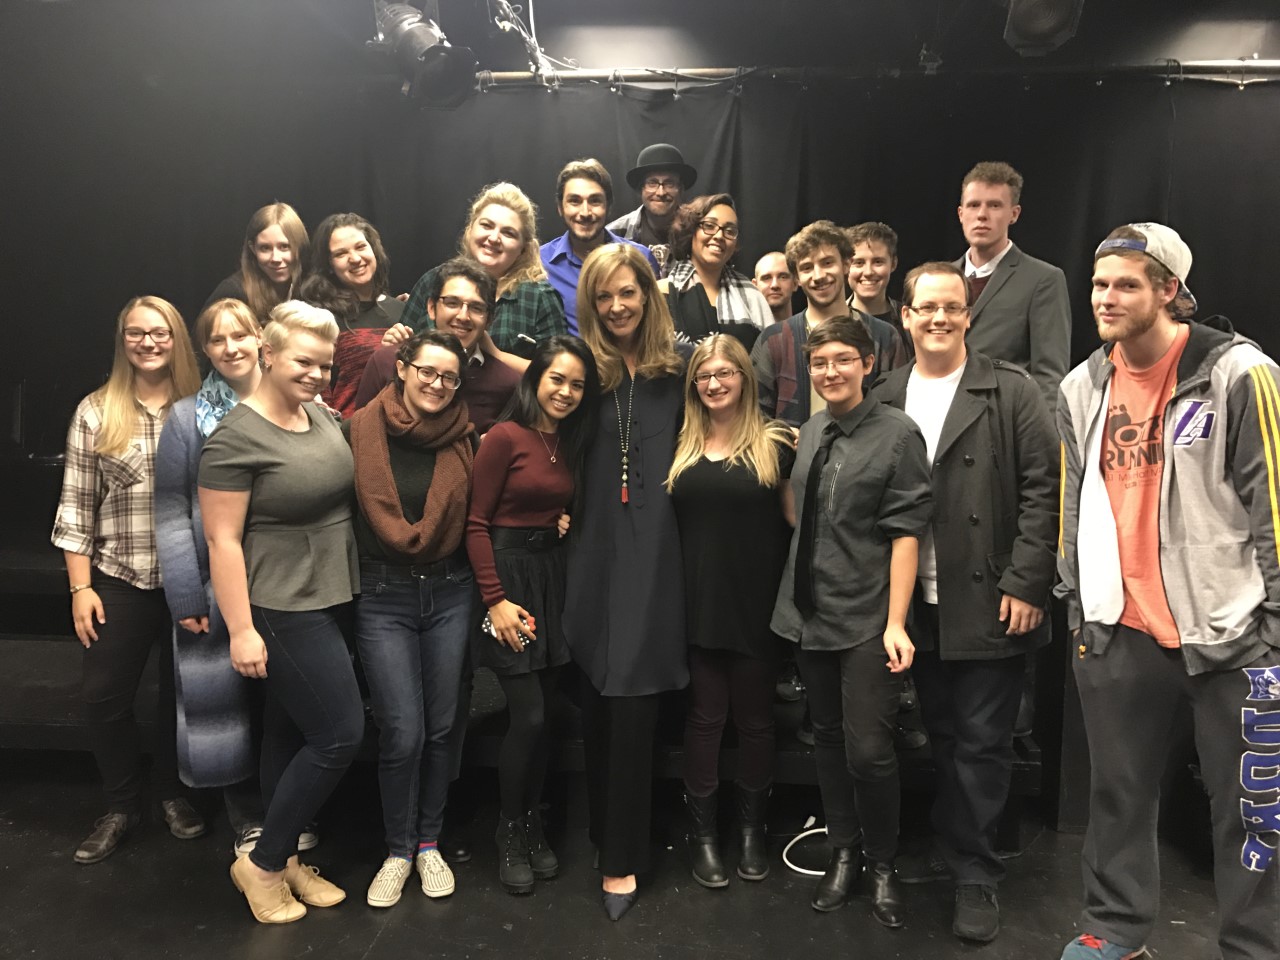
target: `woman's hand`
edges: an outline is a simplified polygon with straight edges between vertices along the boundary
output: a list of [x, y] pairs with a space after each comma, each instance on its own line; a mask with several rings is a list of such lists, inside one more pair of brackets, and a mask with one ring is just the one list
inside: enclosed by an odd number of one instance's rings
[[892, 673], [902, 673], [909, 669], [913, 661], [915, 649], [912, 642], [903, 628], [899, 626], [888, 626], [885, 631], [883, 641], [885, 650], [889, 657], [888, 666]]
[[93, 623], [105, 624], [105, 613], [100, 597], [92, 587], [76, 591], [71, 597], [72, 613], [74, 628], [79, 641], [87, 649], [98, 637]]
[[570, 522], [571, 518], [567, 512], [562, 512], [557, 521], [557, 527], [559, 535], [562, 538], [567, 535], [570, 527]]
[[[522, 607], [508, 600], [503, 600], [489, 608], [489, 614], [498, 642], [506, 644], [513, 652], [522, 653], [527, 645], [521, 639], [520, 634], [525, 634], [531, 643], [536, 638], [534, 617]], [[521, 623], [521, 618], [527, 621], [527, 627]]]
[[397, 345], [409, 339], [413, 336], [413, 330], [408, 325], [401, 323], [396, 323], [387, 329], [382, 338], [381, 346], [392, 346]]
[[262, 679], [267, 676], [266, 665], [268, 656], [264, 641], [255, 629], [250, 628], [241, 632], [233, 633], [230, 638], [230, 655], [233, 668], [242, 675], [249, 678]]
[[191, 633], [196, 634], [207, 633], [209, 628], [207, 615], [202, 617], [190, 617], [184, 618], [178, 621], [179, 626]]

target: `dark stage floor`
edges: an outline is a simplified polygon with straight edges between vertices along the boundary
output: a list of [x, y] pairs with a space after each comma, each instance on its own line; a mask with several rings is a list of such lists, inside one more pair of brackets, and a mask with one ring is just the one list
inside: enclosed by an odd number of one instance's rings
[[[221, 815], [208, 836], [187, 843], [172, 839], [155, 815], [108, 860], [85, 868], [72, 863], [71, 852], [102, 810], [91, 760], [85, 754], [0, 751], [0, 958], [75, 958], [79, 960], [194, 958], [257, 960], [300, 957], [382, 960], [510, 957], [631, 960], [744, 960], [748, 958], [967, 958], [1056, 960], [1078, 911], [1080, 837], [1028, 828], [1029, 850], [1009, 864], [1009, 876], [1001, 894], [1005, 930], [994, 944], [984, 947], [959, 944], [950, 933], [950, 890], [939, 884], [909, 888], [910, 922], [901, 932], [881, 929], [860, 900], [836, 914], [818, 915], [807, 904], [813, 880], [790, 873], [779, 861], [768, 881], [751, 885], [734, 880], [728, 890], [706, 891], [691, 881], [680, 845], [674, 784], [659, 784], [655, 834], [668, 839], [655, 850], [655, 869], [642, 885], [639, 905], [617, 925], [604, 919], [585, 829], [576, 784], [568, 785], [569, 802], [556, 805], [551, 836], [563, 863], [560, 879], [539, 884], [535, 895], [510, 897], [497, 884], [492, 835], [493, 802], [480, 803], [475, 822], [476, 858], [455, 868], [459, 891], [446, 901], [427, 901], [412, 879], [399, 906], [377, 911], [364, 905], [366, 885], [382, 859], [373, 766], [359, 763], [324, 813], [321, 846], [307, 858], [349, 891], [348, 902], [284, 927], [258, 926], [228, 879], [231, 834]], [[1150, 945], [1157, 958], [1205, 960], [1219, 956], [1210, 939], [1215, 921], [1208, 867], [1200, 855], [1165, 845], [1164, 917]], [[800, 822], [816, 795], [811, 787], [791, 787], [775, 794], [773, 820], [783, 829]], [[493, 797], [491, 774], [479, 774], [479, 796]], [[216, 814], [218, 797], [206, 794], [197, 802]], [[777, 854], [786, 838], [774, 837]]]

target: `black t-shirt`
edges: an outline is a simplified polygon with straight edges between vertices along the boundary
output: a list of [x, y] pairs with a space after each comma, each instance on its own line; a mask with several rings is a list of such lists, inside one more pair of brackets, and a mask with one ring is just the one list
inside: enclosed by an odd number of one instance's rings
[[680, 532], [686, 592], [686, 630], [689, 644], [709, 649], [721, 649], [759, 659], [773, 659], [779, 654], [778, 642], [769, 625], [793, 530], [782, 514], [780, 486], [788, 480], [795, 455], [788, 443], [776, 444], [779, 461], [779, 487], [764, 488], [746, 466], [703, 458], [680, 475], [671, 493]]

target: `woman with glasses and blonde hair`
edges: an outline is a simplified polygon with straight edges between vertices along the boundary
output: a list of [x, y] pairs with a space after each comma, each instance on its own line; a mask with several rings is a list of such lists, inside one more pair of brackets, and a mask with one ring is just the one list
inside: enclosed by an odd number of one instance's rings
[[672, 259], [667, 276], [658, 284], [666, 296], [678, 336], [695, 343], [715, 333], [727, 333], [737, 337], [749, 351], [761, 330], [774, 322], [770, 306], [749, 279], [736, 271], [731, 265], [740, 240], [739, 220], [733, 196], [724, 193], [697, 197], [679, 208], [670, 231], [670, 251]]
[[765, 818], [774, 762], [773, 698], [781, 645], [769, 625], [794, 520], [789, 475], [794, 456], [791, 430], [778, 420], [768, 424], [761, 415], [750, 359], [742, 344], [732, 336], [716, 333], [699, 344], [690, 360], [685, 388], [685, 419], [666, 486], [674, 502], [683, 560], [686, 630], [689, 647], [690, 693], [684, 739], [686, 804], [694, 828], [688, 838], [694, 879], [706, 888], [728, 886], [717, 834], [718, 766], [721, 737], [730, 708], [738, 736], [737, 808], [741, 843], [738, 877], [751, 881], [763, 880], [769, 873]]
[[648, 868], [649, 857], [652, 750], [661, 693], [685, 687], [688, 681], [679, 536], [671, 500], [663, 486], [671, 468], [683, 403], [683, 376], [688, 348], [677, 349], [669, 313], [642, 247], [611, 243], [595, 249], [584, 262], [578, 289], [577, 315], [582, 337], [595, 357], [603, 392], [597, 428], [584, 463], [584, 480], [575, 499], [563, 623], [571, 655], [587, 677], [581, 693], [591, 838], [598, 848], [604, 907], [611, 919], [619, 919], [636, 901], [636, 874]]
[[251, 709], [250, 682], [231, 668], [227, 627], [211, 598], [209, 560], [197, 490], [200, 455], [206, 439], [237, 404], [256, 390], [261, 377], [259, 361], [263, 332], [247, 303], [225, 298], [208, 306], [195, 321], [195, 338], [212, 366], [198, 392], [175, 403], [158, 440], [155, 469], [155, 518], [157, 550], [169, 612], [177, 626], [173, 639], [177, 669], [178, 763], [182, 781], [196, 788], [221, 787], [238, 855], [248, 851], [261, 830], [263, 812], [257, 774], [257, 747], [252, 738]]
[[82, 690], [95, 759], [103, 782], [108, 810], [75, 853], [76, 863], [93, 863], [108, 857], [141, 819], [141, 754], [133, 707], [143, 670], [153, 647], [159, 647], [159, 695], [156, 707], [156, 746], [151, 783], [171, 832], [182, 840], [203, 834], [205, 823], [183, 797], [176, 766], [176, 729], [172, 633], [157, 556], [154, 517], [155, 456], [159, 435], [174, 403], [194, 393], [201, 383], [183, 318], [168, 301], [146, 295], [130, 300], [116, 320], [114, 363], [108, 381], [78, 404], [68, 434], [62, 489], [51, 542], [63, 550], [68, 574], [74, 632], [84, 648]]
[[231, 298], [247, 303], [260, 323], [265, 323], [274, 307], [294, 296], [298, 290], [308, 252], [308, 238], [305, 226], [296, 212], [288, 203], [276, 202], [260, 208], [253, 214], [247, 226], [238, 270], [219, 283], [205, 303], [206, 308], [217, 300]]
[[[547, 280], [537, 237], [537, 207], [519, 187], [506, 181], [485, 186], [471, 201], [468, 217], [458, 243], [458, 255], [476, 261], [497, 282], [497, 300], [486, 332], [498, 350], [526, 361], [532, 357], [537, 344], [568, 331], [563, 302]], [[398, 326], [393, 326], [383, 343], [398, 343], [428, 324], [427, 305], [437, 267], [423, 275], [413, 288]]]
[[416, 335], [398, 347], [395, 379], [344, 424], [355, 462], [356, 532], [360, 559], [361, 595], [356, 614], [356, 638], [379, 732], [378, 770], [387, 852], [367, 891], [368, 905], [386, 908], [399, 902], [404, 884], [415, 868], [424, 894], [432, 898], [448, 897], [455, 891], [455, 879], [438, 846], [453, 764], [452, 747], [461, 686], [476, 590], [464, 543], [476, 437], [466, 403], [458, 396], [467, 360], [461, 341], [453, 334], [433, 329]]
[[215, 603], [228, 628], [231, 666], [244, 677], [265, 680], [261, 775], [265, 814], [262, 832], [252, 850], [234, 861], [230, 875], [260, 923], [285, 923], [302, 918], [309, 906], [330, 908], [343, 900], [346, 893], [297, 860], [300, 835], [341, 779], [363, 740], [364, 716], [353, 669], [336, 614], [359, 591], [359, 570], [351, 518], [352, 458], [334, 418], [315, 404], [314, 397], [328, 384], [338, 326], [329, 312], [295, 300], [275, 306], [262, 335], [262, 374], [257, 389], [228, 412], [204, 443], [197, 478]]

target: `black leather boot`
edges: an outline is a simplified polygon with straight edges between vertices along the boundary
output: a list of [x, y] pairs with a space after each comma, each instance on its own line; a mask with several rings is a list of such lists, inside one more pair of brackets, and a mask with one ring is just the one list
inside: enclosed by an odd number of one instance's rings
[[835, 847], [826, 871], [815, 889], [811, 905], [816, 910], [822, 912], [832, 912], [842, 907], [854, 891], [861, 871], [862, 861], [861, 849], [857, 847]]
[[501, 884], [510, 894], [526, 894], [533, 891], [535, 878], [530, 864], [524, 824], [522, 819], [508, 819], [500, 814], [499, 822], [495, 840], [498, 849], [499, 877]]
[[544, 880], [554, 878], [558, 872], [558, 859], [546, 841], [540, 807], [535, 805], [532, 809], [526, 812], [524, 820], [529, 860], [535, 879]]
[[768, 799], [771, 791], [769, 787], [758, 790], [750, 790], [738, 782], [737, 787], [737, 805], [741, 843], [741, 857], [737, 869], [738, 877], [748, 881], [761, 881], [767, 877], [770, 869], [767, 842], [766, 814]]
[[686, 792], [685, 797], [686, 805], [691, 821], [691, 828], [688, 838], [688, 846], [692, 864], [692, 875], [700, 885], [710, 888], [723, 888], [729, 884], [721, 854], [717, 829], [717, 792], [707, 797], [698, 797]]
[[905, 921], [904, 902], [893, 864], [868, 862], [867, 869], [871, 887], [872, 914], [877, 921], [889, 928], [901, 928]]

